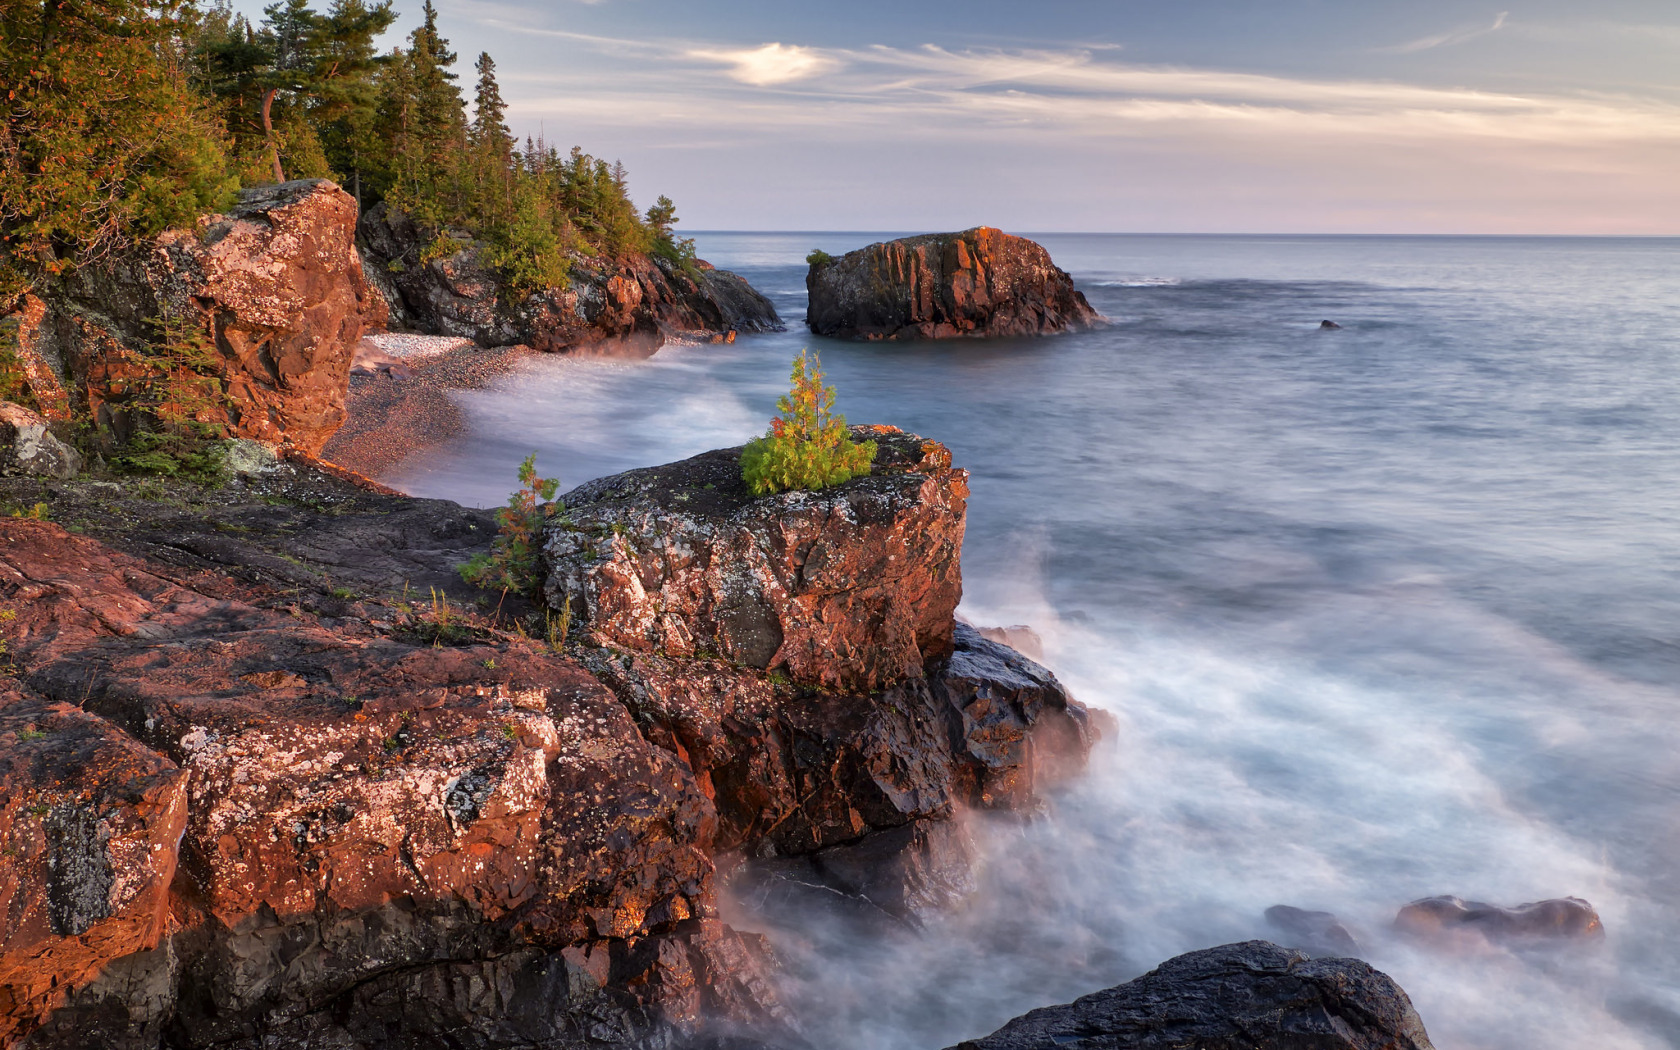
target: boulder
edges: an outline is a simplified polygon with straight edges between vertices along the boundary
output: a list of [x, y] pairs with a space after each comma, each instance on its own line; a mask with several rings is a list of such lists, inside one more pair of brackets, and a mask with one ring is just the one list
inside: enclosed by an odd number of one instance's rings
[[1406, 993], [1389, 977], [1357, 959], [1314, 959], [1263, 941], [1250, 941], [1187, 953], [1130, 982], [1086, 996], [1069, 1004], [1038, 1009], [1013, 1020], [988, 1037], [962, 1042], [956, 1050], [1173, 1050], [1192, 1046], [1199, 1050], [1430, 1050], [1432, 1045]]
[[1285, 935], [1281, 940], [1286, 946], [1316, 957], [1357, 957], [1362, 954], [1362, 949], [1350, 931], [1330, 912], [1306, 910], [1286, 905], [1275, 905], [1265, 910], [1265, 918], [1270, 925]]
[[355, 201], [329, 180], [302, 180], [244, 191], [229, 213], [201, 217], [193, 229], [168, 231], [122, 255], [80, 270], [36, 299], [27, 296], [14, 316], [36, 400], [84, 407], [122, 437], [135, 425], [136, 379], [146, 374], [145, 360], [160, 341], [202, 340], [202, 359], [193, 366], [214, 376], [220, 396], [192, 412], [200, 421], [226, 424], [233, 435], [317, 451], [343, 421], [350, 360], [364, 328], [384, 326], [384, 304], [365, 282], [354, 243]]
[[918, 236], [870, 245], [837, 258], [818, 259], [807, 272], [808, 307], [807, 324], [817, 335], [866, 340], [932, 339], [965, 336], [1029, 336], [1091, 327], [1102, 320], [1065, 272], [1055, 267], [1047, 251], [1035, 242], [984, 226], [961, 232]]
[[362, 217], [360, 229], [367, 256], [401, 300], [402, 315], [416, 327], [435, 334], [466, 337], [486, 346], [521, 344], [552, 352], [591, 350], [638, 355], [652, 354], [671, 335], [783, 330], [773, 305], [737, 275], [700, 263], [688, 273], [661, 258], [636, 254], [613, 260], [574, 258], [568, 285], [520, 296], [509, 291], [471, 238], [453, 235], [453, 251], [427, 259], [437, 241], [403, 212], [381, 202]]
[[1589, 902], [1573, 897], [1537, 901], [1508, 908], [1477, 901], [1467, 901], [1455, 896], [1439, 896], [1413, 901], [1399, 910], [1394, 926], [1400, 932], [1427, 939], [1450, 941], [1465, 936], [1493, 943], [1518, 943], [1551, 940], [1596, 940], [1604, 938], [1604, 929], [1598, 915]]
[[48, 421], [40, 415], [14, 403], [0, 401], [0, 475], [28, 475], [64, 479], [74, 476], [81, 468], [81, 457], [76, 451], [53, 435], [48, 428]]
[[566, 610], [599, 645], [682, 656], [714, 653], [751, 668], [781, 670], [796, 680], [844, 689], [875, 690], [921, 674], [927, 662], [951, 652], [955, 606], [962, 595], [959, 558], [966, 511], [967, 471], [953, 467], [945, 446], [889, 427], [854, 427], [856, 437], [877, 440], [879, 450], [872, 474], [820, 491], [753, 497], [741, 477], [740, 448], [713, 451], [681, 462], [597, 479], [562, 496], [567, 512], [550, 520], [545, 546], [547, 603], [557, 612]]

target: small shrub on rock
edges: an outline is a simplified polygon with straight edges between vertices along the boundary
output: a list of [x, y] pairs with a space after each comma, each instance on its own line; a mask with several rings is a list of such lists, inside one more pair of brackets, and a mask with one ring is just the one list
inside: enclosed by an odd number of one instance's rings
[[792, 367], [792, 390], [777, 401], [782, 415], [771, 420], [770, 432], [746, 445], [741, 460], [744, 481], [756, 496], [790, 490], [820, 490], [869, 473], [878, 448], [874, 441], [854, 442], [849, 435], [844, 416], [832, 414], [835, 388], [824, 385], [818, 355], [803, 350]]
[[820, 249], [814, 249], [807, 255], [806, 260], [809, 265], [820, 267], [832, 262], [834, 257], [828, 253]]
[[559, 478], [539, 478], [534, 465], [535, 451], [521, 463], [518, 476], [522, 487], [511, 495], [506, 506], [496, 512], [501, 531], [494, 541], [491, 551], [479, 554], [457, 568], [465, 582], [478, 587], [523, 593], [533, 590], [539, 582], [537, 555], [541, 544], [542, 525], [546, 518], [564, 508], [552, 501], [558, 488]]

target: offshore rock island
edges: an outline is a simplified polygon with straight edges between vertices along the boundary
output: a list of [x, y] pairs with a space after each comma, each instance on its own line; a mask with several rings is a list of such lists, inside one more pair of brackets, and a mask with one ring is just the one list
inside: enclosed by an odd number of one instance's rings
[[869, 245], [836, 258], [813, 252], [806, 280], [809, 299], [807, 323], [814, 334], [860, 340], [900, 340], [1039, 335], [1090, 327], [1103, 321], [1066, 273], [1055, 266], [1046, 250], [1035, 242], [985, 226], [957, 233], [929, 234]]

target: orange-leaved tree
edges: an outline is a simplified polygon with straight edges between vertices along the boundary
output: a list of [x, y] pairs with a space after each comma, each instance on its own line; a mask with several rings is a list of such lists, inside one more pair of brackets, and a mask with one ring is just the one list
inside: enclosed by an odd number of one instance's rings
[[833, 414], [834, 387], [826, 386], [817, 355], [806, 350], [793, 362], [791, 390], [777, 401], [782, 415], [772, 419], [769, 433], [748, 443], [741, 458], [744, 479], [754, 494], [763, 495], [794, 489], [819, 490], [868, 473], [877, 451], [875, 441], [853, 442], [843, 415]]

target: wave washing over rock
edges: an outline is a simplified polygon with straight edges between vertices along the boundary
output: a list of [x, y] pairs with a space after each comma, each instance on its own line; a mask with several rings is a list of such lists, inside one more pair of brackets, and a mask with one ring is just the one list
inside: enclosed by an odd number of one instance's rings
[[[807, 894], [900, 918], [937, 903], [936, 882], [964, 877], [950, 819], [961, 809], [1033, 810], [1039, 784], [1079, 767], [1091, 740], [1084, 711], [1042, 667], [954, 622], [966, 478], [938, 443], [876, 427], [884, 452], [878, 472], [819, 495], [829, 510], [812, 518], [809, 493], [751, 499], [732, 465], [739, 450], [594, 483], [550, 529], [551, 578], [577, 581], [594, 570], [573, 645], [563, 651], [498, 629], [451, 627], [446, 604], [427, 619], [392, 593], [399, 581], [462, 594], [449, 569], [490, 542], [490, 513], [361, 490], [308, 467], [274, 462], [197, 506], [129, 498], [107, 482], [60, 482], [51, 494], [61, 522], [0, 519], [0, 634], [10, 658], [0, 714], [5, 756], [0, 875], [9, 917], [0, 944], [0, 1041], [38, 1047], [549, 1047], [689, 1044], [729, 1030], [799, 1047], [800, 1023], [776, 993], [774, 946], [719, 921], [719, 874], [792, 902]], [[713, 594], [756, 593], [758, 625], [775, 624], [784, 644], [748, 665], [670, 641], [680, 635], [729, 648], [729, 619], [668, 603], [661, 634], [622, 639], [605, 632], [612, 611], [688, 588], [677, 554], [705, 546], [721, 570], [739, 534], [759, 553], [750, 577]], [[928, 629], [854, 634], [827, 658], [797, 640], [869, 608]], [[869, 594], [852, 593], [884, 537], [897, 537], [897, 576]], [[574, 590], [550, 586], [564, 610]]]

